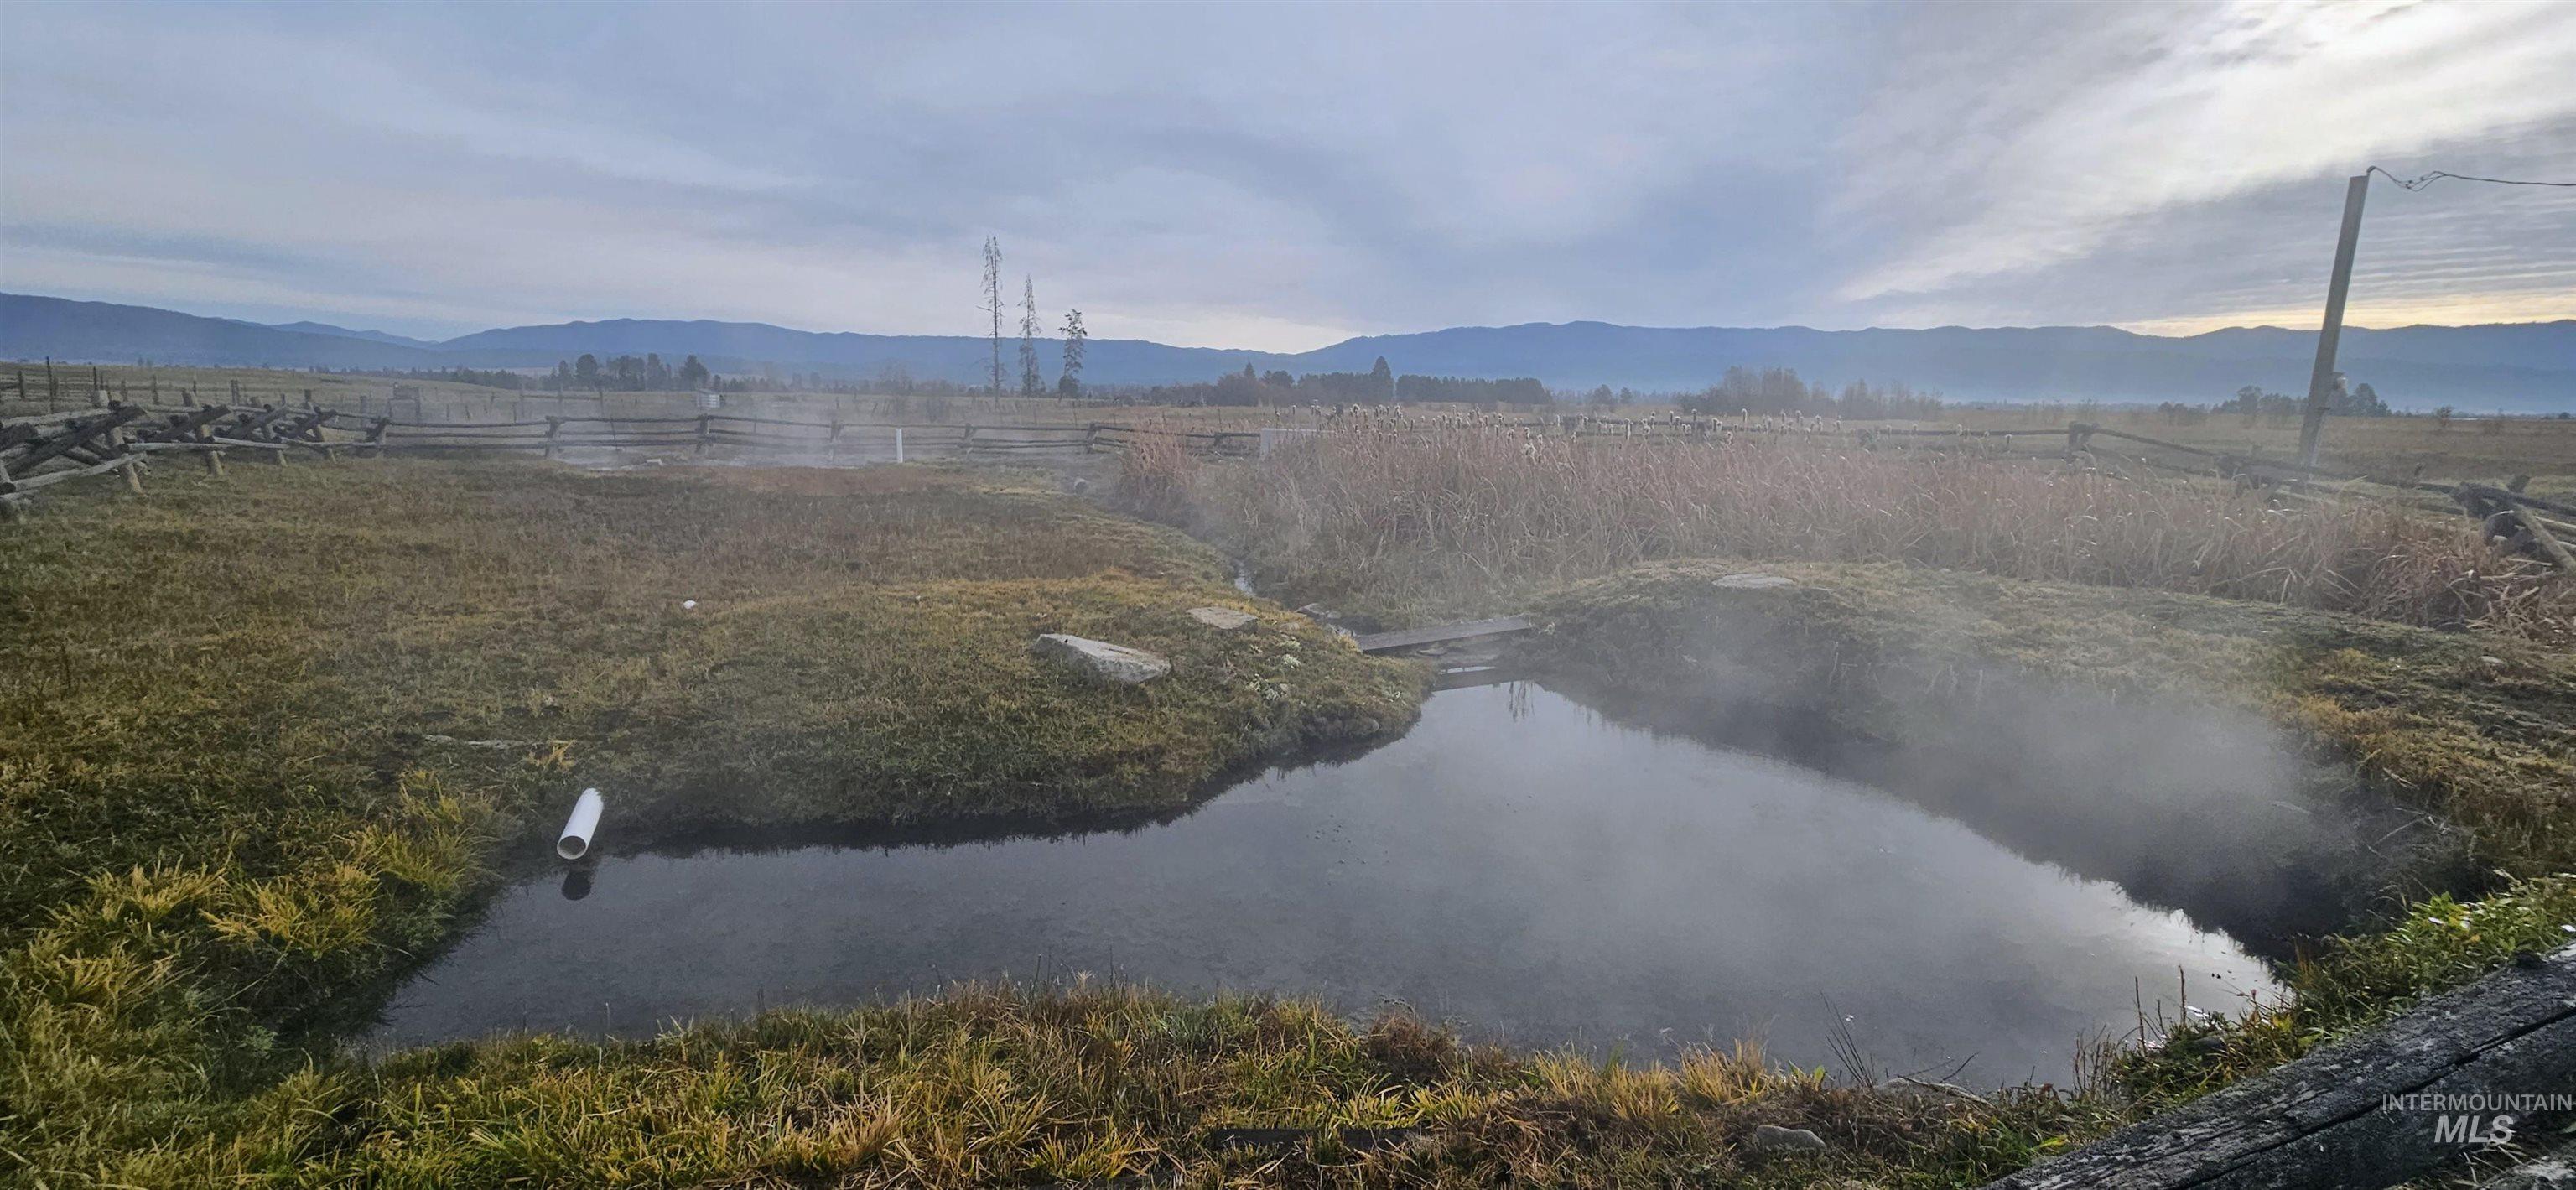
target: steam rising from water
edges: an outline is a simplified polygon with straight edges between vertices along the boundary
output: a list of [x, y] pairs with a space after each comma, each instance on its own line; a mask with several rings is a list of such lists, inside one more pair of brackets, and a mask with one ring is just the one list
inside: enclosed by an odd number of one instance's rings
[[[2198, 1006], [2220, 1008], [2270, 985], [2265, 965], [2236, 942], [2192, 924], [2227, 917], [2196, 900], [2213, 887], [2250, 887], [2271, 916], [2300, 917], [2313, 882], [2277, 877], [2343, 855], [2335, 829], [2283, 837], [2281, 825], [2333, 818], [2259, 807], [2297, 792], [2296, 763], [2265, 759], [2259, 737], [2214, 752], [2228, 762], [2164, 770], [2135, 810], [2117, 809], [2116, 780], [2140, 755], [2091, 749], [2139, 733], [2065, 732], [2034, 708], [2027, 732], [1981, 758], [1844, 748], [1824, 757], [1843, 777], [1784, 760], [1823, 741], [1811, 716], [1757, 712], [1742, 702], [1662, 703], [1663, 732], [1629, 728], [1553, 691], [1519, 684], [1435, 694], [1415, 732], [1355, 761], [1256, 777], [1179, 820], [1116, 833], [964, 844], [628, 856], [602, 862], [576, 902], [543, 879], [506, 894], [486, 926], [399, 994], [374, 1042], [415, 1043], [523, 1026], [638, 1033], [665, 1019], [931, 991], [954, 979], [1096, 973], [1181, 987], [1317, 994], [1356, 1014], [1396, 999], [1481, 1037], [1652, 1057], [1672, 1043], [1764, 1035], [1782, 1061], [1826, 1063], [1833, 1029], [1847, 1026], [1875, 1060], [1898, 1071], [1970, 1063], [1966, 1079], [2064, 1078], [2081, 1038], [2133, 1027], [2138, 986], [2170, 1016], [2178, 979]], [[2145, 905], [2095, 871], [2116, 868], [2160, 880], [2192, 915]], [[1846, 778], [1862, 771], [1951, 804], [1955, 819]], [[1708, 746], [1717, 738], [1750, 740], [1775, 756]], [[2240, 779], [2246, 767], [2288, 783], [2259, 789]], [[2000, 847], [1987, 822], [2030, 828]], [[2047, 746], [2058, 735], [2096, 742], [2064, 753]], [[2042, 779], [2002, 782], [2020, 765]]]
[[[2287, 960], [2301, 941], [2352, 927], [2403, 885], [2457, 885], [2461, 874], [2445, 865], [2454, 845], [2435, 822], [2361, 788], [2349, 769], [2304, 756], [2295, 741], [2248, 709], [2111, 695], [2101, 690], [2035, 683], [1993, 671], [1953, 689], [1873, 689], [1862, 696], [1875, 705], [1910, 702], [1911, 734], [1902, 747], [1835, 728], [1835, 694], [1774, 674], [1720, 661], [1693, 687], [1649, 697], [1569, 676], [1558, 683], [1621, 720], [1718, 746], [1774, 756], [1901, 796], [2025, 856], [2118, 885], [2143, 903], [2181, 909], [2204, 928], [2226, 932], [2265, 956]], [[1723, 657], [1725, 645], [1703, 641], [1704, 652]]]

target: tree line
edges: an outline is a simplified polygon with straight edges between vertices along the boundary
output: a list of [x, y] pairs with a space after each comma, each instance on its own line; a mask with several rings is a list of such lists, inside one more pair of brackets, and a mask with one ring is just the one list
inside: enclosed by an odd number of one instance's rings
[[1147, 385], [1094, 386], [1087, 395], [1106, 401], [1183, 406], [1218, 406], [1375, 405], [1393, 403], [1450, 402], [1492, 406], [1530, 406], [1552, 404], [1556, 398], [1535, 378], [1483, 379], [1396, 374], [1382, 356], [1369, 372], [1317, 372], [1298, 375], [1282, 370], [1261, 371], [1248, 361], [1242, 371], [1224, 374], [1212, 382]]
[[1831, 416], [1859, 420], [1892, 419], [1932, 419], [1940, 416], [1946, 404], [1940, 394], [1917, 391], [1902, 380], [1881, 386], [1855, 380], [1837, 389], [1825, 383], [1804, 381], [1794, 368], [1748, 368], [1731, 365], [1718, 383], [1702, 391], [1677, 395], [1673, 403], [1687, 413]]
[[572, 361], [559, 360], [546, 385], [557, 392], [575, 390], [636, 392], [693, 391], [710, 387], [715, 375], [694, 354], [688, 355], [679, 367], [673, 368], [656, 353], [614, 356], [604, 362], [591, 353], [584, 353]]
[[1556, 390], [1531, 377], [1489, 379], [1395, 373], [1383, 356], [1366, 372], [1262, 372], [1252, 362], [1211, 382], [1134, 386], [1095, 386], [1092, 397], [1142, 404], [1235, 406], [1354, 405], [1445, 403], [1527, 409], [1573, 404], [1608, 408], [1639, 403], [1671, 404], [1691, 413], [1809, 414], [1864, 419], [1939, 417], [1943, 399], [1900, 382], [1882, 386], [1856, 380], [1838, 389], [1801, 380], [1793, 368], [1729, 369], [1719, 384], [1694, 392], [1647, 392], [1604, 385], [1588, 390]]

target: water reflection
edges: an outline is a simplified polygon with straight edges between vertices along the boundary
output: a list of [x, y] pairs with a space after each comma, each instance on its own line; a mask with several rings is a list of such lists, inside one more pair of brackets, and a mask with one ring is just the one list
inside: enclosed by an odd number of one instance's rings
[[1617, 724], [1557, 693], [1520, 683], [1436, 693], [1412, 734], [1357, 760], [1258, 776], [1184, 816], [1109, 833], [962, 843], [643, 855], [603, 859], [588, 898], [531, 883], [502, 896], [484, 926], [397, 994], [373, 1043], [410, 1044], [523, 1027], [592, 1031], [790, 1003], [846, 1004], [979, 978], [1097, 973], [1188, 989], [1315, 993], [1356, 1014], [1396, 1000], [1487, 1038], [1653, 1055], [1672, 1043], [1763, 1035], [1779, 1059], [1821, 1065], [1839, 1015], [1876, 1060], [1902, 1070], [1970, 1063], [1965, 1079], [2065, 1078], [2078, 1040], [2134, 1022], [2136, 986], [2170, 990], [2183, 977], [2197, 1006], [2270, 987], [2266, 965], [2234, 942], [2101, 882], [2026, 857], [1900, 798], [1789, 763]]

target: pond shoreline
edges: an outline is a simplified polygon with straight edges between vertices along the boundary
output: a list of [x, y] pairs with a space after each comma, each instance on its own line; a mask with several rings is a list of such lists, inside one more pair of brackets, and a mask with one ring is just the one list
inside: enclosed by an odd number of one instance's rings
[[[1765, 754], [1637, 726], [1539, 682], [1434, 694], [1413, 731], [1360, 759], [1270, 770], [1163, 824], [1009, 840], [845, 836], [743, 850], [696, 838], [597, 866], [596, 887], [537, 878], [511, 889], [500, 913], [395, 998], [383, 1041], [429, 1042], [536, 1025], [595, 1035], [614, 1004], [621, 1032], [660, 1020], [797, 1003], [829, 1010], [891, 994], [931, 994], [955, 980], [1044, 978], [1029, 960], [1203, 995], [1224, 987], [1318, 996], [1348, 1013], [1398, 1001], [1476, 1041], [1670, 1057], [1671, 1041], [1759, 1029], [1782, 1059], [1815, 1066], [1832, 1058], [1815, 1020], [1834, 1004], [1873, 1040], [1873, 1061], [1903, 1070], [1976, 1065], [1953, 1080], [2069, 1079], [2080, 1042], [2127, 1024], [2137, 980], [2168, 984], [2177, 961], [2193, 968], [2194, 1003], [2214, 1010], [2272, 988], [2267, 965], [2100, 880], [2072, 879], [1893, 794]], [[796, 905], [790, 947], [745, 941]], [[1873, 978], [1889, 966], [1909, 972], [1901, 984]], [[2169, 987], [2150, 1000], [2181, 1013]]]
[[[871, 820], [967, 817], [927, 791], [973, 787], [981, 814], [1157, 815], [1190, 805], [1227, 756], [1395, 731], [1430, 678], [1420, 667], [1341, 656], [1324, 630], [1287, 615], [1260, 638], [1199, 638], [1183, 610], [1240, 598], [1214, 552], [1054, 493], [935, 468], [601, 475], [535, 465], [368, 460], [343, 467], [247, 471], [221, 486], [171, 475], [150, 505], [66, 495], [0, 561], [28, 598], [146, 612], [41, 618], [6, 648], [35, 680], [10, 693], [19, 830], [5, 979], [9, 1153], [56, 1181], [191, 1184], [279, 1170], [292, 1181], [791, 1180], [863, 1174], [949, 1184], [1160, 1177], [1298, 1178], [1356, 1159], [1320, 1139], [1277, 1164], [1194, 1140], [1208, 1126], [1435, 1126], [1437, 1144], [1358, 1159], [1384, 1181], [1859, 1178], [1967, 1184], [2275, 1063], [2493, 968], [2576, 920], [2568, 824], [2570, 664], [2522, 646], [2274, 607], [1869, 566], [1765, 565], [1800, 581], [1793, 594], [1716, 587], [1742, 563], [1650, 566], [1548, 597], [1530, 654], [1540, 665], [1596, 664], [1686, 691], [1700, 634], [1722, 623], [1777, 646], [1781, 672], [1859, 675], [1846, 726], [1900, 738], [1999, 670], [2223, 706], [2368, 761], [2372, 786], [2475, 834], [2474, 858], [2513, 877], [2473, 903], [2432, 895], [2372, 935], [2318, 946], [2294, 1003], [2240, 1024], [2180, 1021], [2161, 1047], [2107, 1055], [2078, 1095], [2036, 1085], [1959, 1098], [1841, 1082], [1706, 1048], [1647, 1068], [1467, 1045], [1402, 1015], [1362, 1027], [1299, 1001], [1099, 988], [974, 990], [838, 1014], [780, 1013], [604, 1047], [560, 1038], [443, 1046], [352, 1065], [298, 1045], [454, 938], [521, 845], [553, 827], [593, 748], [620, 759], [613, 783], [739, 809], [748, 824], [847, 820], [850, 794], [887, 795]], [[1028, 634], [1069, 629], [1148, 642], [1183, 659], [1175, 682], [1104, 699], [1026, 673]], [[570, 753], [421, 747], [421, 731], [467, 739], [581, 739]], [[604, 851], [690, 815], [620, 812], [613, 792]], [[1772, 1156], [1753, 1147], [1764, 1125], [1814, 1131], [1823, 1154]], [[953, 1129], [976, 1110], [1034, 1114], [986, 1120], [972, 1148]], [[56, 676], [71, 655], [98, 661], [78, 684]], [[226, 561], [242, 541], [259, 542], [257, 569]]]

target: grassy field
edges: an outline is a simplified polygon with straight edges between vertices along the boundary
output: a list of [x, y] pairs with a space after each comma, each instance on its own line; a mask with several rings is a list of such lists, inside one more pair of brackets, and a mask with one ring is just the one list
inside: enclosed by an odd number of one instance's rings
[[[1246, 749], [1368, 738], [1409, 716], [1421, 680], [1222, 586], [1215, 556], [1168, 532], [1103, 515], [1032, 484], [936, 469], [586, 474], [541, 465], [384, 462], [286, 468], [50, 502], [20, 527], [0, 576], [26, 634], [12, 641], [3, 753], [9, 953], [0, 958], [0, 1151], [45, 1185], [867, 1184], [968, 1186], [1143, 1178], [1180, 1184], [1969, 1185], [2290, 1054], [2554, 938], [2576, 907], [2565, 865], [2576, 679], [2565, 657], [2528, 645], [2249, 602], [1875, 566], [1773, 564], [1802, 588], [1730, 592], [1710, 580], [1740, 563], [1679, 563], [1624, 572], [1544, 601], [1551, 643], [1642, 684], [1689, 681], [1679, 640], [1723, 623], [1755, 624], [1792, 664], [1832, 652], [1884, 690], [1987, 664], [2171, 696], [2230, 698], [2353, 755], [2416, 804], [2476, 829], [2480, 858], [2523, 879], [2471, 905], [2433, 900], [2392, 931], [2328, 947], [2290, 978], [2301, 997], [2199, 1046], [2105, 1056], [2095, 1086], [1941, 1092], [1853, 1085], [1736, 1047], [1650, 1065], [1468, 1047], [1403, 1016], [1356, 1024], [1294, 997], [1187, 1000], [1129, 987], [977, 988], [843, 1013], [777, 1013], [607, 1045], [544, 1037], [446, 1045], [361, 1063], [317, 1049], [329, 1026], [448, 934], [512, 853], [537, 853], [567, 790], [600, 778], [661, 795], [616, 803], [610, 837], [662, 820], [891, 819], [1168, 805]], [[1026, 635], [1043, 626], [1083, 627], [1173, 652], [1182, 666], [1169, 684], [1106, 695], [1031, 667]], [[1269, 617], [1258, 634], [1200, 634], [1175, 615], [1199, 601], [1241, 605]], [[1207, 1133], [1229, 1125], [1325, 1129], [1283, 1150], [1223, 1148]], [[1764, 1156], [1750, 1139], [1766, 1123], [1815, 1130], [1828, 1152]], [[1901, 734], [1920, 705], [1876, 703], [1854, 694], [1857, 727]], [[1417, 1140], [1368, 1152], [1333, 1138], [1340, 1127], [1421, 1129]], [[498, 753], [428, 737], [542, 740]], [[854, 639], [874, 633], [920, 642], [910, 659]], [[744, 778], [785, 792], [742, 800]]]
[[[605, 1046], [548, 1037], [435, 1047], [368, 1064], [333, 1054], [328, 1042], [531, 855], [581, 785], [615, 790], [607, 845], [695, 825], [1094, 822], [1182, 807], [1215, 775], [1258, 758], [1375, 740], [1411, 721], [1424, 679], [1226, 585], [1223, 558], [1176, 532], [1101, 512], [1036, 475], [941, 468], [586, 472], [534, 462], [389, 459], [155, 476], [141, 499], [103, 483], [58, 489], [5, 532], [0, 607], [19, 629], [0, 644], [0, 1158], [41, 1185], [1048, 1184], [1139, 1178], [1183, 1184], [1967, 1185], [2284, 1058], [2559, 937], [2575, 908], [2576, 661], [2544, 630], [2566, 581], [2496, 575], [2455, 526], [2363, 511], [2305, 515], [2188, 485], [2139, 492], [2051, 468], [1754, 444], [1716, 469], [1689, 452], [1469, 434], [1349, 439], [1360, 453], [1214, 463], [1151, 447], [1131, 456], [1121, 497], [1240, 544], [1281, 592], [1402, 619], [1509, 604], [1539, 610], [1558, 664], [1616, 668], [1629, 684], [1687, 690], [1694, 642], [1718, 631], [1779, 646], [1755, 661], [1788, 669], [1835, 658], [1846, 730], [1888, 736], [1929, 729], [1983, 666], [2165, 698], [2219, 700], [2280, 724], [2455, 829], [2499, 882], [2470, 903], [2435, 896], [2286, 974], [2297, 998], [2242, 1021], [2192, 1025], [2216, 1044], [2105, 1054], [2091, 1085], [1955, 1095], [1846, 1085], [1733, 1049], [1655, 1066], [1470, 1048], [1404, 1017], [1355, 1025], [1297, 998], [1184, 1000], [1128, 987], [983, 988], [845, 1013], [782, 1013]], [[1090, 687], [1033, 659], [1030, 636], [1062, 629], [1170, 654], [1172, 678], [1134, 690]], [[1233, 1125], [1424, 1128], [1420, 1140], [1368, 1153], [1326, 1138], [1274, 1152], [1217, 1148], [1204, 1131]], [[1763, 1157], [1749, 1141], [1763, 1123], [1815, 1129], [1828, 1153]], [[1258, 629], [1219, 635], [1183, 615], [1200, 603], [1258, 612]], [[1729, 591], [1712, 580], [1752, 565], [1801, 579], [1790, 591]]]
[[[15, 626], [0, 654], [0, 1038], [0, 1155], [48, 1184], [190, 1184], [244, 1167], [231, 1143], [294, 1148], [299, 1117], [264, 1118], [252, 1092], [306, 1066], [305, 1046], [444, 937], [513, 856], [544, 854], [541, 836], [584, 784], [615, 790], [607, 846], [682, 823], [1020, 823], [1177, 808], [1223, 771], [1258, 758], [1381, 738], [1411, 721], [1422, 677], [1407, 666], [1365, 658], [1314, 625], [1233, 591], [1215, 554], [1175, 533], [1106, 515], [1036, 484], [918, 467], [861, 471], [585, 473], [544, 464], [378, 462], [160, 476], [144, 500], [98, 486], [48, 500], [16, 526], [0, 559], [0, 608]], [[1174, 676], [1147, 687], [1101, 688], [1035, 659], [1030, 639], [1057, 630], [1120, 640], [1170, 655]], [[1201, 603], [1242, 607], [1265, 617], [1255, 630], [1217, 634], [1184, 615]]]

